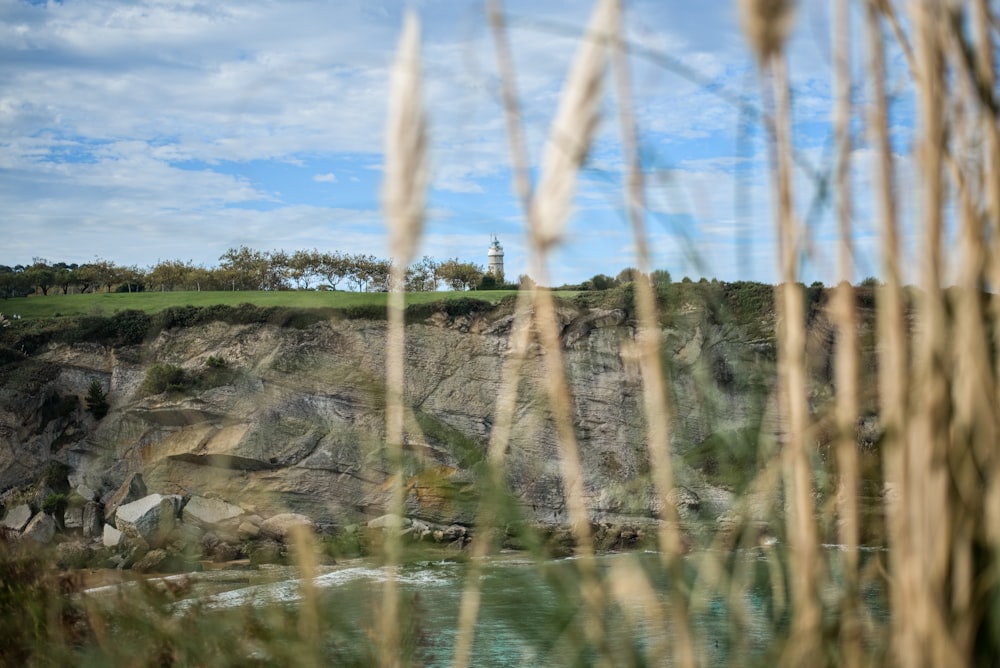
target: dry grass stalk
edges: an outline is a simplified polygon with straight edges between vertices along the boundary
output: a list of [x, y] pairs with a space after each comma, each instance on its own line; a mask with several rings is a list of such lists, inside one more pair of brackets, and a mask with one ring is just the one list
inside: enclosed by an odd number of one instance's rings
[[543, 156], [539, 180], [529, 216], [532, 240], [537, 248], [546, 251], [559, 241], [569, 215], [579, 170], [586, 157], [598, 124], [604, 72], [607, 60], [607, 27], [613, 21], [614, 3], [610, 0], [600, 0], [595, 8], [565, 84]]
[[[482, 561], [490, 552], [497, 521], [495, 504], [503, 485], [506, 453], [512, 429], [521, 369], [531, 336], [531, 296], [527, 290], [519, 292], [507, 359], [504, 364], [501, 389], [487, 453], [488, 471], [494, 486], [483, 499], [477, 522], [477, 531], [471, 546], [472, 555], [460, 604], [456, 642], [452, 665], [456, 668], [465, 668], [470, 662], [481, 598], [480, 578]], [[490, 0], [488, 11], [496, 50], [503, 105], [511, 148], [514, 188], [526, 212], [530, 209], [531, 191], [528, 160], [521, 122], [512, 58], [510, 52], [501, 0]]]
[[794, 23], [794, 4], [792, 0], [740, 0], [739, 4], [744, 31], [760, 63], [764, 64], [774, 55], [782, 51]]
[[837, 148], [836, 186], [838, 223], [840, 240], [838, 251], [840, 281], [836, 290], [833, 314], [837, 330], [835, 370], [837, 399], [836, 410], [837, 435], [836, 448], [839, 477], [837, 497], [838, 539], [845, 548], [840, 641], [843, 645], [845, 666], [858, 666], [861, 662], [857, 608], [858, 603], [859, 479], [857, 445], [855, 431], [858, 414], [858, 353], [855, 296], [851, 283], [853, 275], [852, 213], [852, 192], [850, 182], [850, 157], [852, 144], [850, 135], [851, 101], [850, 15], [848, 3], [834, 0], [832, 6], [834, 41], [834, 87], [836, 99], [833, 117]]
[[[407, 13], [393, 74], [386, 143], [386, 169], [383, 190], [383, 204], [390, 233], [390, 244], [394, 258], [388, 309], [388, 325], [386, 347], [386, 448], [388, 462], [393, 473], [389, 511], [396, 518], [402, 518], [404, 503], [403, 435], [404, 423], [404, 370], [405, 336], [403, 280], [406, 266], [412, 258], [419, 241], [423, 221], [427, 171], [426, 145], [420, 70], [419, 25], [415, 14]], [[388, 571], [384, 585], [381, 615], [381, 662], [383, 666], [399, 665], [401, 658], [401, 623], [396, 571], [401, 558], [401, 526], [389, 526], [385, 547], [385, 558]]]
[[769, 63], [772, 78], [775, 112], [775, 140], [776, 164], [774, 170], [777, 212], [781, 281], [776, 303], [778, 318], [778, 369], [779, 399], [786, 425], [783, 449], [785, 488], [788, 492], [787, 531], [791, 551], [789, 567], [793, 614], [791, 638], [782, 660], [790, 665], [802, 665], [818, 650], [821, 612], [818, 596], [820, 567], [813, 495], [813, 479], [805, 435], [808, 422], [808, 408], [806, 404], [805, 337], [805, 318], [802, 295], [797, 280], [800, 243], [800, 232], [794, 211], [792, 187], [792, 150], [789, 86], [786, 61], [783, 51], [771, 52]]
[[[531, 243], [533, 274], [542, 285], [546, 283], [545, 254], [559, 239], [569, 211], [578, 171], [586, 155], [596, 128], [606, 56], [606, 37], [599, 34], [613, 16], [613, 0], [601, 0], [595, 9], [563, 92], [544, 156], [539, 185], [532, 197], [530, 193], [527, 159], [501, 9], [498, 3], [491, 4], [491, 14], [503, 84], [503, 97], [511, 147], [516, 189], [525, 207]], [[559, 457], [571, 528], [577, 544], [582, 576], [581, 588], [586, 606], [586, 630], [589, 641], [598, 649], [603, 661], [607, 659], [602, 619], [604, 606], [604, 597], [597, 572], [583, 485], [583, 475], [572, 417], [572, 406], [561, 353], [561, 342], [551, 295], [545, 290], [535, 290], [532, 296], [537, 326], [548, 364], [549, 394], [558, 435]], [[479, 592], [477, 583], [463, 596], [459, 637], [454, 662], [456, 666], [467, 665], [471, 648], [473, 625], [478, 612]], [[505, 449], [505, 443], [498, 442], [490, 449], [496, 459]], [[518, 377], [509, 377], [504, 380], [516, 391]]]
[[627, 171], [626, 196], [627, 209], [637, 249], [637, 268], [641, 278], [635, 282], [639, 329], [636, 337], [640, 356], [645, 414], [647, 421], [647, 445], [655, 491], [661, 501], [664, 514], [658, 528], [660, 551], [663, 565], [671, 575], [672, 593], [669, 606], [671, 625], [676, 635], [674, 646], [674, 663], [680, 666], [693, 666], [695, 662], [689, 625], [687, 594], [681, 585], [683, 579], [682, 544], [676, 507], [667, 501], [674, 487], [670, 445], [672, 407], [669, 402], [661, 355], [662, 342], [656, 299], [649, 281], [641, 277], [649, 275], [651, 268], [649, 247], [645, 223], [644, 186], [632, 100], [632, 91], [620, 3], [615, 3], [619, 17], [616, 21], [613, 60], [617, 87], [624, 159]]
[[471, 546], [472, 558], [469, 565], [460, 605], [456, 638], [456, 645], [452, 665], [456, 668], [463, 668], [470, 665], [475, 634], [475, 627], [481, 600], [481, 576], [483, 558], [490, 553], [499, 521], [497, 504], [504, 485], [505, 457], [510, 438], [517, 404], [519, 379], [531, 336], [530, 294], [526, 291], [520, 291], [518, 299], [507, 358], [504, 363], [501, 389], [487, 452], [488, 474], [492, 481], [483, 498], [476, 525], [477, 529]]
[[951, 445], [948, 425], [949, 383], [949, 334], [942, 290], [944, 276], [942, 252], [944, 189], [942, 167], [946, 139], [943, 112], [945, 98], [941, 7], [934, 3], [914, 4], [911, 19], [916, 35], [916, 56], [921, 75], [917, 87], [921, 126], [917, 160], [922, 174], [923, 246], [921, 273], [923, 292], [919, 310], [919, 326], [915, 350], [915, 385], [921, 389], [915, 398], [915, 410], [909, 422], [909, 439], [906, 456], [907, 493], [903, 497], [909, 517], [907, 542], [897, 548], [909, 552], [907, 566], [897, 574], [903, 580], [908, 605], [895, 613], [908, 618], [911, 634], [900, 648], [900, 658], [905, 665], [958, 665], [959, 654], [947, 624], [947, 610], [941, 608], [947, 597], [951, 543], [953, 532], [947, 463]]
[[[907, 519], [901, 499], [907, 499], [907, 482], [904, 475], [905, 427], [908, 413], [906, 389], [909, 381], [907, 362], [908, 339], [903, 304], [901, 276], [901, 243], [894, 189], [893, 155], [889, 137], [887, 96], [885, 86], [886, 74], [879, 2], [871, 0], [866, 4], [866, 28], [869, 62], [867, 67], [871, 88], [871, 106], [868, 116], [868, 129], [876, 154], [874, 180], [881, 230], [882, 271], [885, 284], [877, 299], [877, 322], [879, 357], [879, 411], [883, 432], [884, 483], [889, 494], [885, 504], [889, 544], [901, 547], [908, 533]], [[904, 645], [911, 634], [909, 619], [904, 616], [894, 616], [893, 646]], [[903, 609], [907, 603], [902, 583], [897, 576], [889, 581], [890, 608]], [[909, 568], [912, 552], [900, 548], [889, 553], [891, 571], [898, 574]]]
[[[548, 285], [546, 258], [548, 252], [559, 239], [569, 213], [578, 173], [596, 131], [607, 52], [607, 26], [612, 25], [615, 17], [614, 0], [599, 0], [577, 53], [562, 94], [543, 158], [539, 182], [527, 212], [531, 245], [531, 273], [541, 285]], [[609, 660], [604, 629], [604, 594], [597, 571], [584, 486], [584, 478], [573, 418], [573, 409], [562, 352], [561, 332], [551, 292], [543, 289], [532, 292], [538, 336], [545, 352], [547, 389], [552, 415], [556, 428], [560, 468], [570, 528], [575, 540], [581, 574], [581, 591], [585, 606], [585, 630], [588, 640], [597, 650], [602, 662]]]
[[390, 250], [395, 262], [405, 268], [413, 258], [423, 227], [425, 199], [429, 176], [427, 152], [426, 122], [423, 105], [422, 82], [420, 67], [420, 27], [416, 15], [411, 12], [406, 15], [395, 64], [392, 70], [385, 142], [385, 175], [383, 183], [382, 200], [390, 235]]
[[[986, 218], [986, 233], [993, 243], [987, 245], [986, 270], [987, 277], [995, 293], [1000, 285], [1000, 128], [995, 117], [983, 109], [979, 126], [984, 128], [986, 137], [983, 146], [983, 161], [985, 198], [983, 214]], [[990, 28], [995, 22], [987, 0], [977, 0], [973, 4], [973, 23], [976, 33], [976, 66], [981, 85], [994, 91], [997, 79], [994, 61], [996, 54]], [[994, 457], [989, 468], [989, 482], [985, 495], [986, 517], [986, 535], [994, 551], [1000, 554], [1000, 457]], [[1000, 349], [1000, 300], [993, 296], [988, 307], [994, 348]], [[1000, 355], [996, 355], [994, 365], [994, 402], [1000, 402]]]

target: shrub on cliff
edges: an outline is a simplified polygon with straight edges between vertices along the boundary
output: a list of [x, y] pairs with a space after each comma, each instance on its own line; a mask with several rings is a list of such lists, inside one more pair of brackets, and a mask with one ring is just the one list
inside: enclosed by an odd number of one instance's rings
[[167, 391], [182, 391], [189, 385], [186, 373], [181, 367], [170, 364], [154, 364], [148, 370], [140, 390], [143, 395], [158, 394]]
[[110, 407], [107, 401], [107, 396], [100, 381], [96, 378], [91, 381], [86, 399], [87, 409], [98, 421], [106, 416]]

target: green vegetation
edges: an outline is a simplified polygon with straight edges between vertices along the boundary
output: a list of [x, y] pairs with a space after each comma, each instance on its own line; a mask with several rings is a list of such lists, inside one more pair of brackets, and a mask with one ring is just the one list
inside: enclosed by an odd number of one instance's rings
[[106, 416], [110, 408], [107, 400], [107, 396], [104, 390], [101, 381], [97, 379], [93, 379], [89, 385], [88, 392], [86, 399], [87, 409], [98, 421]]
[[170, 364], [154, 364], [148, 370], [140, 390], [141, 394], [148, 395], [157, 394], [168, 391], [183, 391], [189, 386], [189, 380], [185, 371], [181, 367]]
[[[177, 292], [112, 293], [54, 295], [16, 299], [5, 304], [5, 313], [16, 313], [25, 320], [42, 318], [80, 316], [100, 317], [104, 314], [133, 310], [148, 314], [156, 314], [171, 308], [226, 306], [235, 308], [247, 304], [263, 308], [278, 307], [289, 309], [346, 309], [357, 307], [385, 309], [388, 293], [374, 293], [331, 291], [197, 291]], [[406, 294], [407, 304], [423, 304], [450, 299], [474, 297], [494, 303], [509, 295], [516, 294], [516, 290], [491, 290], [482, 292], [410, 292]], [[16, 323], [8, 329], [16, 330], [21, 323]]]

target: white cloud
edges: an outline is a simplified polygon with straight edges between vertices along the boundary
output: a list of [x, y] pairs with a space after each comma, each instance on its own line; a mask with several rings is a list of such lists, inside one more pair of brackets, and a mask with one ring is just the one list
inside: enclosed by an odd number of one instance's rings
[[[402, 3], [309, 0], [293, 3], [223, 0], [214, 3], [98, 0], [68, 0], [44, 5], [0, 3], [0, 231], [18, 230], [0, 250], [0, 264], [22, 263], [33, 256], [85, 260], [97, 255], [140, 265], [167, 256], [212, 263], [228, 246], [243, 243], [264, 248], [330, 246], [353, 252], [385, 252], [378, 189], [388, 72], [401, 23]], [[744, 96], [758, 107], [759, 78], [741, 36], [733, 3], [628, 2], [628, 34], [647, 51], [632, 60], [632, 77], [643, 155], [650, 177], [651, 226], [658, 260], [694, 275], [700, 265], [721, 273], [734, 271], [736, 255], [761, 261], [747, 270], [760, 279], [774, 276], [767, 251], [771, 194], [759, 124], [748, 131], [728, 96]], [[510, 152], [491, 35], [479, 0], [420, 4], [433, 174], [431, 200], [451, 213], [430, 215], [423, 252], [479, 260], [489, 232], [502, 231], [511, 265], [525, 264], [509, 171]], [[590, 3], [565, 0], [508, 0], [511, 46], [528, 154], [537, 163]], [[571, 282], [620, 269], [632, 248], [621, 214], [621, 157], [613, 82], [609, 77], [604, 119], [577, 197], [571, 240], [553, 264], [553, 281]], [[804, 6], [791, 44], [796, 122], [826, 124], [830, 101], [825, 10]], [[824, 137], [812, 128], [795, 137], [813, 162]], [[319, 190], [327, 199], [308, 199], [293, 184], [307, 180], [341, 185]], [[905, 100], [895, 118], [894, 136], [905, 143], [911, 122]], [[799, 205], [806, 207], [813, 184], [798, 174]], [[831, 226], [824, 218], [813, 235], [821, 246]], [[902, 78], [899, 57], [894, 57], [893, 82]], [[871, 214], [870, 202], [861, 199], [859, 216]]]

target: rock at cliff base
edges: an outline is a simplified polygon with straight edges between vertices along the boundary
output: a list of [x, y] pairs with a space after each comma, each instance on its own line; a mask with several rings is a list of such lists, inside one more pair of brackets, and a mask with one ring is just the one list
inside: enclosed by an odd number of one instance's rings
[[147, 490], [141, 474], [136, 472], [129, 475], [123, 483], [105, 502], [105, 521], [111, 521], [114, 516], [117, 509], [121, 506], [141, 499], [147, 495]]
[[70, 507], [65, 510], [63, 521], [64, 528], [68, 530], [82, 529], [83, 523], [83, 508], [78, 506], [74, 507]]
[[54, 536], [56, 528], [54, 519], [49, 515], [45, 513], [38, 513], [28, 524], [21, 535], [24, 540], [30, 540], [41, 545], [45, 545], [49, 543]]
[[22, 531], [27, 526], [33, 515], [31, 508], [28, 504], [21, 504], [10, 509], [7, 513], [2, 523], [4, 527], [17, 531]]
[[133, 566], [134, 570], [145, 573], [161, 571], [161, 565], [168, 556], [166, 551], [162, 549], [152, 549], [136, 561]]
[[292, 531], [301, 530], [314, 531], [314, 524], [311, 519], [304, 515], [295, 513], [284, 513], [270, 517], [260, 524], [260, 533], [265, 537], [284, 542], [290, 535]]
[[162, 544], [174, 526], [180, 501], [180, 497], [151, 494], [137, 501], [120, 506], [115, 513], [115, 524], [118, 530], [130, 537], [141, 538], [155, 546]]
[[103, 536], [102, 540], [105, 547], [114, 548], [120, 546], [123, 542], [125, 537], [123, 533], [118, 530], [110, 524], [105, 524], [103, 530]]
[[249, 521], [244, 521], [237, 528], [238, 536], [242, 539], [256, 539], [260, 534], [260, 528]]
[[190, 521], [202, 525], [215, 525], [238, 517], [243, 514], [243, 510], [239, 507], [218, 499], [213, 499], [200, 496], [192, 496], [183, 511], [184, 522]]
[[103, 517], [103, 509], [100, 503], [93, 501], [89, 501], [84, 505], [83, 510], [82, 524], [83, 534], [84, 538], [95, 538], [100, 537], [102, 533]]

